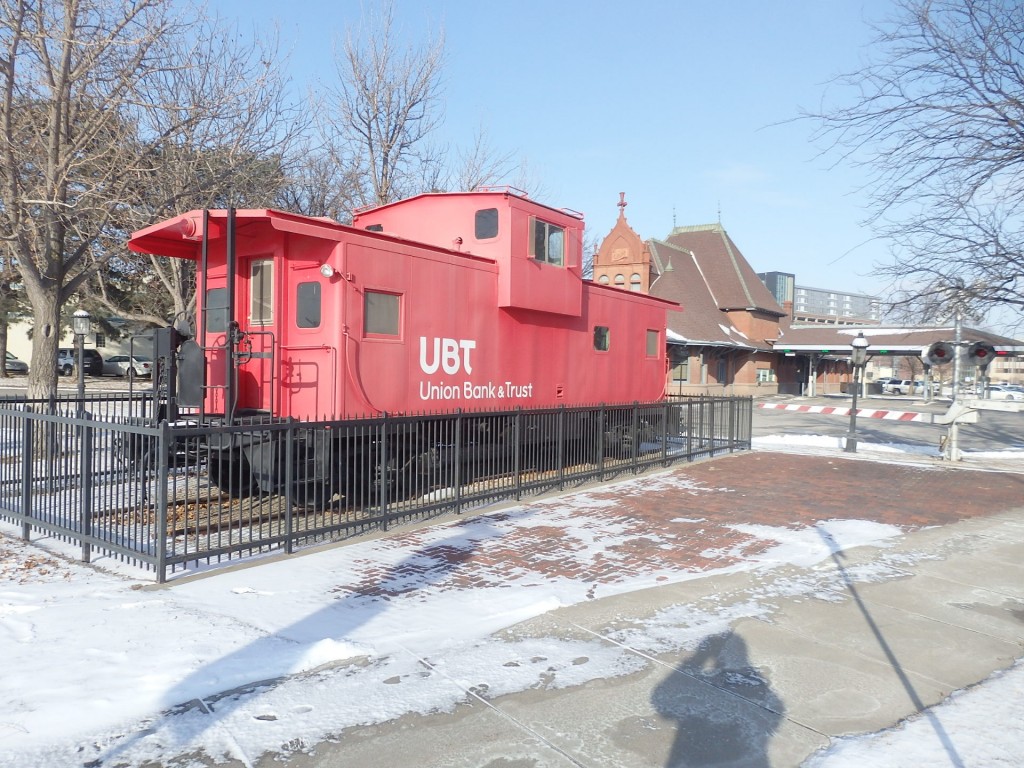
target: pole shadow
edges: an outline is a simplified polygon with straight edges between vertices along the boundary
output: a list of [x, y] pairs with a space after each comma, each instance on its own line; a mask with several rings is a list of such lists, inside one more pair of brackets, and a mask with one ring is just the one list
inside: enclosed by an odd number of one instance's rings
[[935, 733], [954, 768], [964, 768], [964, 763], [950, 737], [935, 712], [924, 704], [910, 679], [860, 595], [854, 582], [842, 562], [845, 555], [842, 547], [829, 532], [818, 526], [817, 530], [824, 543], [829, 547], [832, 558], [847, 590], [854, 600], [889, 663], [912, 703], [916, 712], [925, 716]]
[[775, 695], [766, 679], [750, 664], [746, 642], [734, 631], [704, 638], [696, 652], [682, 659], [676, 667], [652, 692], [651, 703], [662, 718], [674, 722], [675, 735], [664, 768], [695, 768], [701, 766], [743, 766], [747, 768], [770, 768], [768, 748], [785, 711], [782, 701]]
[[[395, 600], [441, 582], [471, 561], [481, 543], [504, 534], [487, 521], [473, 520], [456, 524], [457, 533], [418, 549], [382, 573], [370, 575], [331, 604], [270, 635], [259, 638], [193, 671], [166, 693], [162, 712], [150, 726], [122, 740], [83, 766], [90, 768], [119, 765], [119, 759], [159, 727], [177, 744], [195, 743], [237, 707], [248, 703], [263, 690], [274, 687], [289, 678], [289, 674], [273, 676], [260, 675], [259, 670], [289, 668], [299, 662], [316, 642], [343, 642], [353, 631], [387, 611]], [[198, 725], [194, 716], [179, 724], [174, 719], [190, 713], [200, 713], [204, 716]]]

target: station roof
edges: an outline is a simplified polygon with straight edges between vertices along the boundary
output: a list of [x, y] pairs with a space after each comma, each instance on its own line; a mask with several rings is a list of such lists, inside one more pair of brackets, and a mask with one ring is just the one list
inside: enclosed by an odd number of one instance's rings
[[[924, 348], [935, 342], [953, 342], [957, 333], [953, 326], [924, 326], [918, 327], [870, 325], [864, 326], [836, 326], [814, 325], [810, 326], [792, 326], [783, 330], [778, 338], [772, 342], [775, 352], [798, 354], [830, 354], [845, 356], [850, 354], [852, 340], [862, 333], [869, 342], [868, 355], [919, 356]], [[1024, 344], [1013, 339], [977, 329], [965, 327], [961, 329], [961, 340], [966, 343], [981, 342], [991, 343], [999, 353], [1016, 355], [1024, 354]]]
[[669, 318], [669, 342], [694, 346], [712, 346], [745, 350], [771, 352], [771, 345], [762, 339], [752, 338], [735, 324], [728, 313], [736, 311], [759, 314], [777, 321], [785, 312], [778, 304], [720, 225], [707, 225], [698, 227], [676, 228], [668, 241], [652, 240], [647, 242], [652, 261], [652, 270], [656, 275], [650, 287], [650, 295], [673, 299], [683, 305], [684, 311]]

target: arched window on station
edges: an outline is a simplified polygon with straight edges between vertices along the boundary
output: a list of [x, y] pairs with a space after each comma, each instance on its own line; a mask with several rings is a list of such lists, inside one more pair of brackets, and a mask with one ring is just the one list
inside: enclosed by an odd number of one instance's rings
[[635, 292], [640, 292], [642, 289], [641, 275], [637, 273], [633, 273], [630, 280], [630, 291]]
[[607, 285], [610, 283], [610, 278], [606, 275], [601, 275], [598, 281], [600, 284]]
[[625, 280], [624, 275], [618, 273], [615, 277], [614, 282], [615, 286], [619, 287], [623, 287], [625, 284]]

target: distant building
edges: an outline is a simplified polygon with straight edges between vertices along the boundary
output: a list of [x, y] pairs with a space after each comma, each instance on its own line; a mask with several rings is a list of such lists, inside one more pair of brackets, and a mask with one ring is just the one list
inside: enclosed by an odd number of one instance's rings
[[790, 273], [776, 272], [763, 272], [757, 274], [758, 278], [762, 281], [773, 295], [780, 306], [785, 306], [787, 302], [792, 303], [794, 299], [795, 279], [795, 275]]
[[992, 383], [1001, 383], [1024, 384], [1024, 357], [996, 357], [989, 366], [988, 377]]
[[852, 325], [877, 324], [881, 322], [881, 304], [877, 296], [796, 285], [794, 274], [779, 272], [762, 272], [757, 275], [783, 307], [792, 307], [792, 322], [796, 324], [817, 324]]

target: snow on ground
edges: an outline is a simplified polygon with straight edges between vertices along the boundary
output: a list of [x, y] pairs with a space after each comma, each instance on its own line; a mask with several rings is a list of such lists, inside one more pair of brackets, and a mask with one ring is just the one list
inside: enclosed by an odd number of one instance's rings
[[[576, 494], [489, 516], [421, 530], [412, 545], [377, 539], [152, 590], [137, 579], [76, 563], [74, 550], [51, 551], [19, 542], [14, 526], [0, 530], [0, 764], [29, 768], [102, 763], [132, 765], [198, 752], [244, 762], [264, 753], [308, 749], [344, 727], [383, 722], [410, 713], [450, 712], [486, 682], [488, 697], [525, 690], [541, 682], [558, 688], [635, 672], [648, 662], [629, 647], [648, 653], [685, 650], [739, 618], [764, 616], [779, 595], [828, 595], [840, 590], [807, 578], [774, 581], [774, 591], [729, 606], [687, 606], [619, 630], [616, 644], [555, 638], [499, 639], [493, 633], [528, 618], [588, 599], [588, 584], [526, 571], [460, 587], [447, 578], [450, 570], [423, 561], [425, 549], [442, 546], [448, 552], [485, 552], [504, 546], [503, 538], [536, 525], [558, 525], [578, 546], [572, 557], [587, 558], [613, 549], [631, 534], [590, 517], [600, 511], [595, 499]], [[757, 555], [720, 551], [723, 570], [775, 568], [789, 563], [806, 567], [829, 559], [832, 547], [876, 546], [881, 556], [853, 576], [862, 581], [895, 578], [902, 563], [883, 552], [900, 529], [867, 521], [832, 521], [804, 531], [745, 525], [741, 532], [766, 542]], [[971, 755], [1017, 755], [1024, 732], [1024, 668], [1016, 668], [943, 704], [941, 722], [972, 740]], [[810, 762], [816, 767], [948, 763], [948, 749], [924, 715], [891, 732], [840, 741]], [[705, 576], [714, 571], [668, 571], [621, 578], [601, 595]], [[754, 440], [758, 449], [836, 450], [835, 438], [789, 436]], [[354, 593], [338, 586], [355, 583], [368, 562], [384, 571], [386, 589], [377, 594]], [[629, 481], [641, 487], [686, 482], [666, 475]], [[913, 458], [912, 448], [889, 445], [883, 450]], [[882, 449], [861, 443], [863, 453]]]

